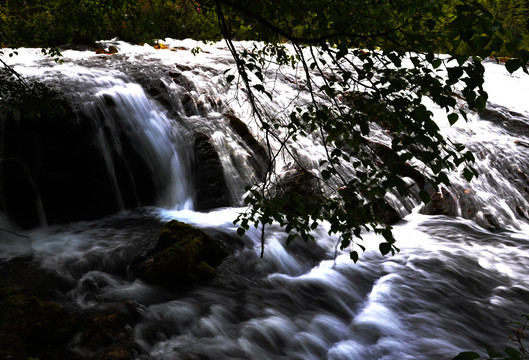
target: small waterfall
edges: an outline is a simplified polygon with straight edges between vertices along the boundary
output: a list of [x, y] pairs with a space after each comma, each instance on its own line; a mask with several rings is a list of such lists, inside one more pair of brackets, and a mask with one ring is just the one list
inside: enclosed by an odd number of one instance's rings
[[[252, 118], [243, 90], [226, 86], [223, 73], [231, 64], [230, 55], [222, 44], [200, 45], [204, 52], [196, 58], [187, 50], [196, 45], [195, 41], [168, 42], [175, 52], [110, 41], [120, 49], [120, 55], [102, 56], [86, 52], [66, 51], [64, 65], [52, 64], [30, 49], [22, 49], [19, 71], [65, 90], [73, 110], [69, 117], [45, 122], [45, 126], [23, 128], [41, 136], [42, 167], [74, 179], [63, 183], [60, 176], [43, 181], [49, 175], [20, 154], [17, 161], [26, 163], [47, 214], [56, 212], [54, 225], [19, 232], [28, 239], [0, 231], [0, 272], [7, 281], [18, 281], [29, 290], [45, 295], [77, 313], [100, 314], [89, 328], [113, 333], [102, 343], [87, 343], [87, 329], [79, 329], [68, 345], [78, 358], [88, 358], [111, 351], [123, 350], [140, 359], [333, 359], [435, 360], [450, 359], [462, 350], [502, 349], [509, 341], [510, 322], [527, 310], [529, 258], [529, 189], [529, 109], [525, 100], [514, 99], [516, 94], [527, 94], [527, 80], [506, 74], [501, 64], [485, 63], [490, 102], [488, 112], [470, 114], [470, 120], [448, 127], [442, 110], [431, 107], [444, 134], [473, 150], [480, 177], [468, 184], [457, 170], [449, 175], [453, 185], [443, 195], [454, 200], [454, 214], [430, 216], [422, 215], [416, 199], [405, 201], [391, 194], [387, 197], [404, 218], [393, 226], [400, 253], [384, 258], [378, 251], [379, 238], [370, 232], [362, 234], [367, 248], [356, 265], [347, 254], [336, 249], [337, 238], [328, 235], [329, 225], [325, 223], [315, 231], [316, 242], [285, 244], [286, 234], [275, 224], [266, 227], [265, 259], [260, 258], [261, 229], [252, 228], [242, 237], [237, 236], [233, 221], [239, 213], [244, 187], [259, 180], [268, 163], [264, 140]], [[213, 280], [181, 291], [170, 290], [148, 284], [132, 275], [133, 263], [153, 250], [163, 223], [174, 218], [204, 230], [230, 251]], [[270, 67], [270, 78], [277, 78], [273, 103], [261, 98], [265, 110], [271, 115], [287, 114], [293, 105], [304, 100], [303, 83], [295, 71], [278, 74]], [[318, 136], [308, 136], [291, 143], [293, 151], [311, 171], [318, 172], [318, 159], [325, 156]], [[69, 213], [94, 204], [113, 210], [106, 213], [78, 213], [83, 217], [72, 220], [49, 204], [56, 203]], [[292, 169], [292, 159], [286, 154], [275, 161], [278, 174]], [[8, 137], [2, 134], [1, 156], [17, 156]], [[388, 139], [382, 130], [373, 128], [373, 139], [385, 145]], [[0, 213], [0, 227], [18, 230], [15, 224]], [[22, 145], [33, 150], [34, 142], [19, 136]], [[499, 88], [505, 82], [510, 94]], [[5, 122], [2, 128], [15, 133]], [[68, 131], [55, 133], [64, 126]]]
[[[178, 132], [173, 132], [173, 128], [178, 127], [176, 123], [168, 118], [165, 111], [149, 101], [141, 86], [137, 84], [119, 82], [111, 87], [99, 90], [87, 107], [90, 118], [100, 122], [95, 125], [97, 132], [98, 144], [104, 154], [108, 172], [116, 185], [116, 194], [120, 194], [115, 173], [113, 161], [109, 156], [115, 151], [118, 159], [126, 159], [127, 155], [122, 143], [123, 133], [135, 149], [145, 160], [157, 188], [161, 190], [156, 204], [164, 207], [180, 209], [192, 209], [192, 185], [189, 181], [190, 172], [184, 159], [188, 158], [186, 147], [187, 143]], [[130, 169], [125, 169], [133, 183], [133, 176]], [[138, 190], [134, 185], [134, 193], [137, 194]]]

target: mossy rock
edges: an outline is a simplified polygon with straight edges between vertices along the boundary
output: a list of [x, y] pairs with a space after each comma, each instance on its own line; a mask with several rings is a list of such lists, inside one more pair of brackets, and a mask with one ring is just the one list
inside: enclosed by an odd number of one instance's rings
[[78, 316], [69, 313], [59, 305], [53, 302], [40, 300], [39, 298], [21, 293], [11, 287], [1, 287], [0, 292], [0, 359], [25, 359], [32, 357], [44, 359], [66, 357], [67, 345], [77, 330], [79, 322]]
[[209, 236], [202, 231], [189, 225], [176, 220], [172, 220], [166, 224], [160, 233], [158, 242], [151, 256], [139, 264], [138, 269], [139, 277], [146, 282], [172, 288], [181, 288], [212, 279], [215, 274], [215, 269], [228, 254]]

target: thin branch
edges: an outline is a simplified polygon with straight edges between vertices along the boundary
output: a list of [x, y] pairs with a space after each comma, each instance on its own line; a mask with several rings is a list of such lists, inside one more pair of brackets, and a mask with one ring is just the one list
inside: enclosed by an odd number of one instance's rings
[[0, 227], [0, 231], [3, 231], [19, 237], [26, 238], [30, 238], [30, 236], [22, 235], [7, 229], [3, 228]]

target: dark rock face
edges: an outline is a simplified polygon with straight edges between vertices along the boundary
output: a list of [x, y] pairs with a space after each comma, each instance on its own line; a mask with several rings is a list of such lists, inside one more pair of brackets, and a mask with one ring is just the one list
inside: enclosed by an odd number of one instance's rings
[[256, 155], [250, 159], [252, 167], [256, 169], [258, 178], [261, 179], [264, 177], [266, 170], [270, 160], [267, 152], [264, 146], [261, 145], [254, 137], [249, 130], [246, 124], [241, 120], [235, 116], [226, 112], [224, 116], [229, 122], [230, 127], [237, 133], [246, 144], [253, 152]]
[[310, 202], [310, 199], [323, 196], [318, 179], [307, 170], [299, 168], [295, 168], [285, 173], [276, 184], [274, 188], [276, 193], [275, 198], [288, 198], [294, 194], [296, 194]]
[[[36, 118], [4, 119], [4, 135], [0, 142], [2, 158], [0, 162], [0, 211], [4, 212], [22, 227], [27, 228], [39, 225], [39, 211], [43, 210], [49, 223], [53, 224], [81, 220], [95, 219], [115, 212], [121, 209], [153, 204], [156, 196], [156, 190], [148, 165], [135, 148], [133, 140], [127, 137], [125, 131], [119, 131], [119, 140], [112, 141], [103, 125], [66, 106], [66, 112], [62, 115]], [[102, 133], [109, 145], [106, 154], [98, 145], [97, 132]], [[113, 165], [114, 177], [109, 174], [109, 160]], [[116, 187], [121, 191], [116, 195]]]
[[194, 182], [196, 191], [195, 198], [195, 210], [207, 210], [215, 208], [229, 206], [230, 204], [230, 195], [223, 171], [223, 167], [218, 154], [211, 143], [209, 137], [202, 133], [197, 133], [195, 140], [194, 147], [195, 161], [193, 175], [194, 173]]
[[414, 181], [421, 190], [425, 190], [433, 193], [433, 188], [426, 177], [409, 164], [401, 161], [395, 151], [386, 145], [373, 141], [369, 141], [368, 145], [375, 155], [381, 160], [385, 167], [389, 168], [392, 171], [404, 177], [408, 177]]
[[212, 279], [215, 274], [215, 269], [228, 254], [207, 234], [189, 225], [176, 220], [172, 220], [166, 224], [160, 233], [158, 242], [151, 255], [144, 259], [134, 261], [139, 264], [133, 266], [138, 277], [149, 283], [175, 289], [187, 287], [194, 284]]
[[384, 201], [377, 202], [371, 202], [372, 209], [375, 214], [380, 221], [385, 224], [391, 225], [395, 224], [402, 219], [398, 211], [391, 206], [388, 202]]

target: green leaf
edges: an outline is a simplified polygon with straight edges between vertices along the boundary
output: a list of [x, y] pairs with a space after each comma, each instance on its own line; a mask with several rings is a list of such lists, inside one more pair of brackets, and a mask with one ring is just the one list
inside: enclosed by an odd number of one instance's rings
[[419, 193], [419, 196], [422, 202], [426, 204], [427, 203], [431, 200], [429, 193], [423, 190], [422, 189]]
[[350, 254], [350, 259], [354, 261], [355, 263], [359, 260], [359, 256], [357, 251], [352, 251]]
[[472, 360], [479, 359], [480, 357], [480, 355], [474, 352], [466, 351], [468, 352], [463, 352], [459, 353], [456, 357], [453, 358], [453, 360]]
[[518, 55], [520, 58], [522, 63], [526, 63], [529, 62], [529, 51], [525, 49], [523, 49], [519, 51]]
[[456, 113], [452, 113], [448, 115], [448, 120], [450, 124], [450, 125], [454, 125], [457, 121], [459, 118], [458, 114]]
[[228, 75], [226, 78], [227, 83], [229, 83], [233, 81], [235, 77], [234, 75]]
[[463, 176], [469, 183], [475, 175], [474, 172], [467, 168], [466, 167], [463, 171]]
[[497, 52], [501, 50], [501, 46], [502, 47], [504, 42], [503, 39], [499, 38], [500, 37], [495, 37], [492, 41], [491, 46], [491, 50]]
[[391, 252], [392, 248], [391, 244], [386, 242], [379, 244], [379, 250], [382, 255], [385, 255]]
[[519, 69], [522, 65], [520, 59], [509, 59], [505, 64], [507, 71], [512, 74], [514, 72]]
[[289, 244], [296, 239], [299, 235], [297, 234], [289, 234], [286, 241], [287, 246]]
[[491, 359], [498, 358], [503, 356], [502, 354], [492, 349], [489, 348], [486, 350], [488, 355]]
[[506, 347], [505, 349], [506, 355], [507, 353], [510, 357], [510, 359], [508, 360], [521, 360], [521, 353], [517, 350], [513, 348], [509, 347]]
[[245, 233], [245, 229], [244, 229], [240, 227], [237, 229], [237, 233], [239, 236], [243, 236]]

